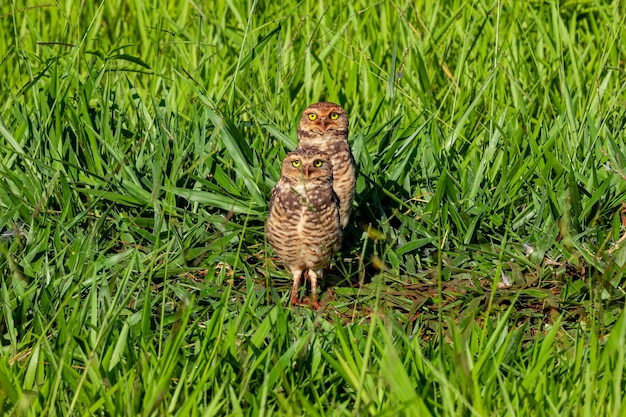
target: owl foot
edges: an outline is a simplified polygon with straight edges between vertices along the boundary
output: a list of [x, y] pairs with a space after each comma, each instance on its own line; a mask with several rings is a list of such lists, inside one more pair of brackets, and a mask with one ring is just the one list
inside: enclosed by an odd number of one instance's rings
[[298, 286], [302, 275], [303, 270], [295, 270], [293, 273], [293, 283], [291, 297], [290, 305], [293, 307], [299, 303], [297, 295]]
[[297, 296], [297, 290], [292, 290], [291, 300], [290, 302], [290, 306], [294, 306], [300, 304], [298, 299]]

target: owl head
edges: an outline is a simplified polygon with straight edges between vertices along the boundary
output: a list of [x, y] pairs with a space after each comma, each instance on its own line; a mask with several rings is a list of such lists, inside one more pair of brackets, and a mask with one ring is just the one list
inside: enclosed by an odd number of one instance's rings
[[332, 164], [329, 155], [325, 152], [320, 151], [315, 148], [308, 147], [299, 149], [287, 154], [283, 162], [281, 176], [287, 178], [298, 181], [304, 181], [308, 182], [316, 180], [329, 181], [332, 183]]
[[337, 104], [328, 102], [319, 102], [311, 105], [305, 109], [301, 117], [298, 129], [298, 134], [300, 138], [304, 137], [327, 136], [330, 134], [337, 137], [347, 137], [348, 131], [348, 118], [344, 109]]

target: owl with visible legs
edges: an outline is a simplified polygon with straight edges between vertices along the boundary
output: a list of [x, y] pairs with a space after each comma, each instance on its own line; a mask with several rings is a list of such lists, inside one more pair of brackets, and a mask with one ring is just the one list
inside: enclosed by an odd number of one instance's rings
[[298, 300], [297, 294], [298, 286], [303, 275], [309, 279], [311, 284], [311, 298], [314, 308], [319, 309], [316, 292], [318, 279], [324, 268], [328, 266], [333, 255], [338, 249], [341, 239], [341, 228], [338, 198], [333, 188], [333, 166], [329, 155], [314, 148], [299, 148], [285, 156], [282, 166], [281, 176], [271, 193], [269, 215], [266, 224], [266, 238], [280, 259], [293, 274], [293, 285], [291, 295], [291, 305], [297, 304]]
[[298, 138], [298, 148], [313, 147], [328, 154], [333, 166], [333, 188], [339, 200], [340, 226], [345, 229], [348, 223], [355, 191], [356, 175], [356, 165], [347, 140], [349, 124], [346, 112], [342, 107], [336, 104], [327, 102], [318, 102], [307, 107], [302, 114], [297, 130]]

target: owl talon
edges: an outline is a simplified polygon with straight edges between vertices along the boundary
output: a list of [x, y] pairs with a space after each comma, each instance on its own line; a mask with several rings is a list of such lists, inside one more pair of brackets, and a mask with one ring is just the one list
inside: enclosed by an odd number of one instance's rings
[[294, 280], [292, 288], [291, 299], [290, 304], [292, 307], [298, 304], [299, 304], [298, 298], [297, 295], [297, 291], [299, 283], [302, 273], [301, 269], [300, 271], [296, 271], [293, 278]]
[[314, 270], [310, 269], [308, 271], [308, 276], [310, 281], [311, 287], [311, 304], [312, 306], [316, 311], [320, 309], [320, 305], [317, 301], [317, 274]]
[[293, 291], [292, 293], [290, 304], [290, 306], [293, 307], [300, 304], [296, 294]]

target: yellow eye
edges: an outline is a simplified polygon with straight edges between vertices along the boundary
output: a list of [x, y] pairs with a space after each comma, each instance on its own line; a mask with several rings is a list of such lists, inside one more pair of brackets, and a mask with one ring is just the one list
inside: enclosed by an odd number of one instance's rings
[[339, 114], [335, 112], [331, 112], [330, 115], [331, 120], [337, 120], [339, 118]]
[[318, 159], [317, 159], [313, 161], [313, 166], [317, 168], [319, 168], [323, 165], [323, 161]]
[[301, 165], [301, 161], [299, 160], [296, 160], [292, 161], [292, 166], [296, 168], [299, 168]]
[[309, 120], [314, 121], [318, 118], [317, 114], [311, 113], [309, 114], [308, 115]]

